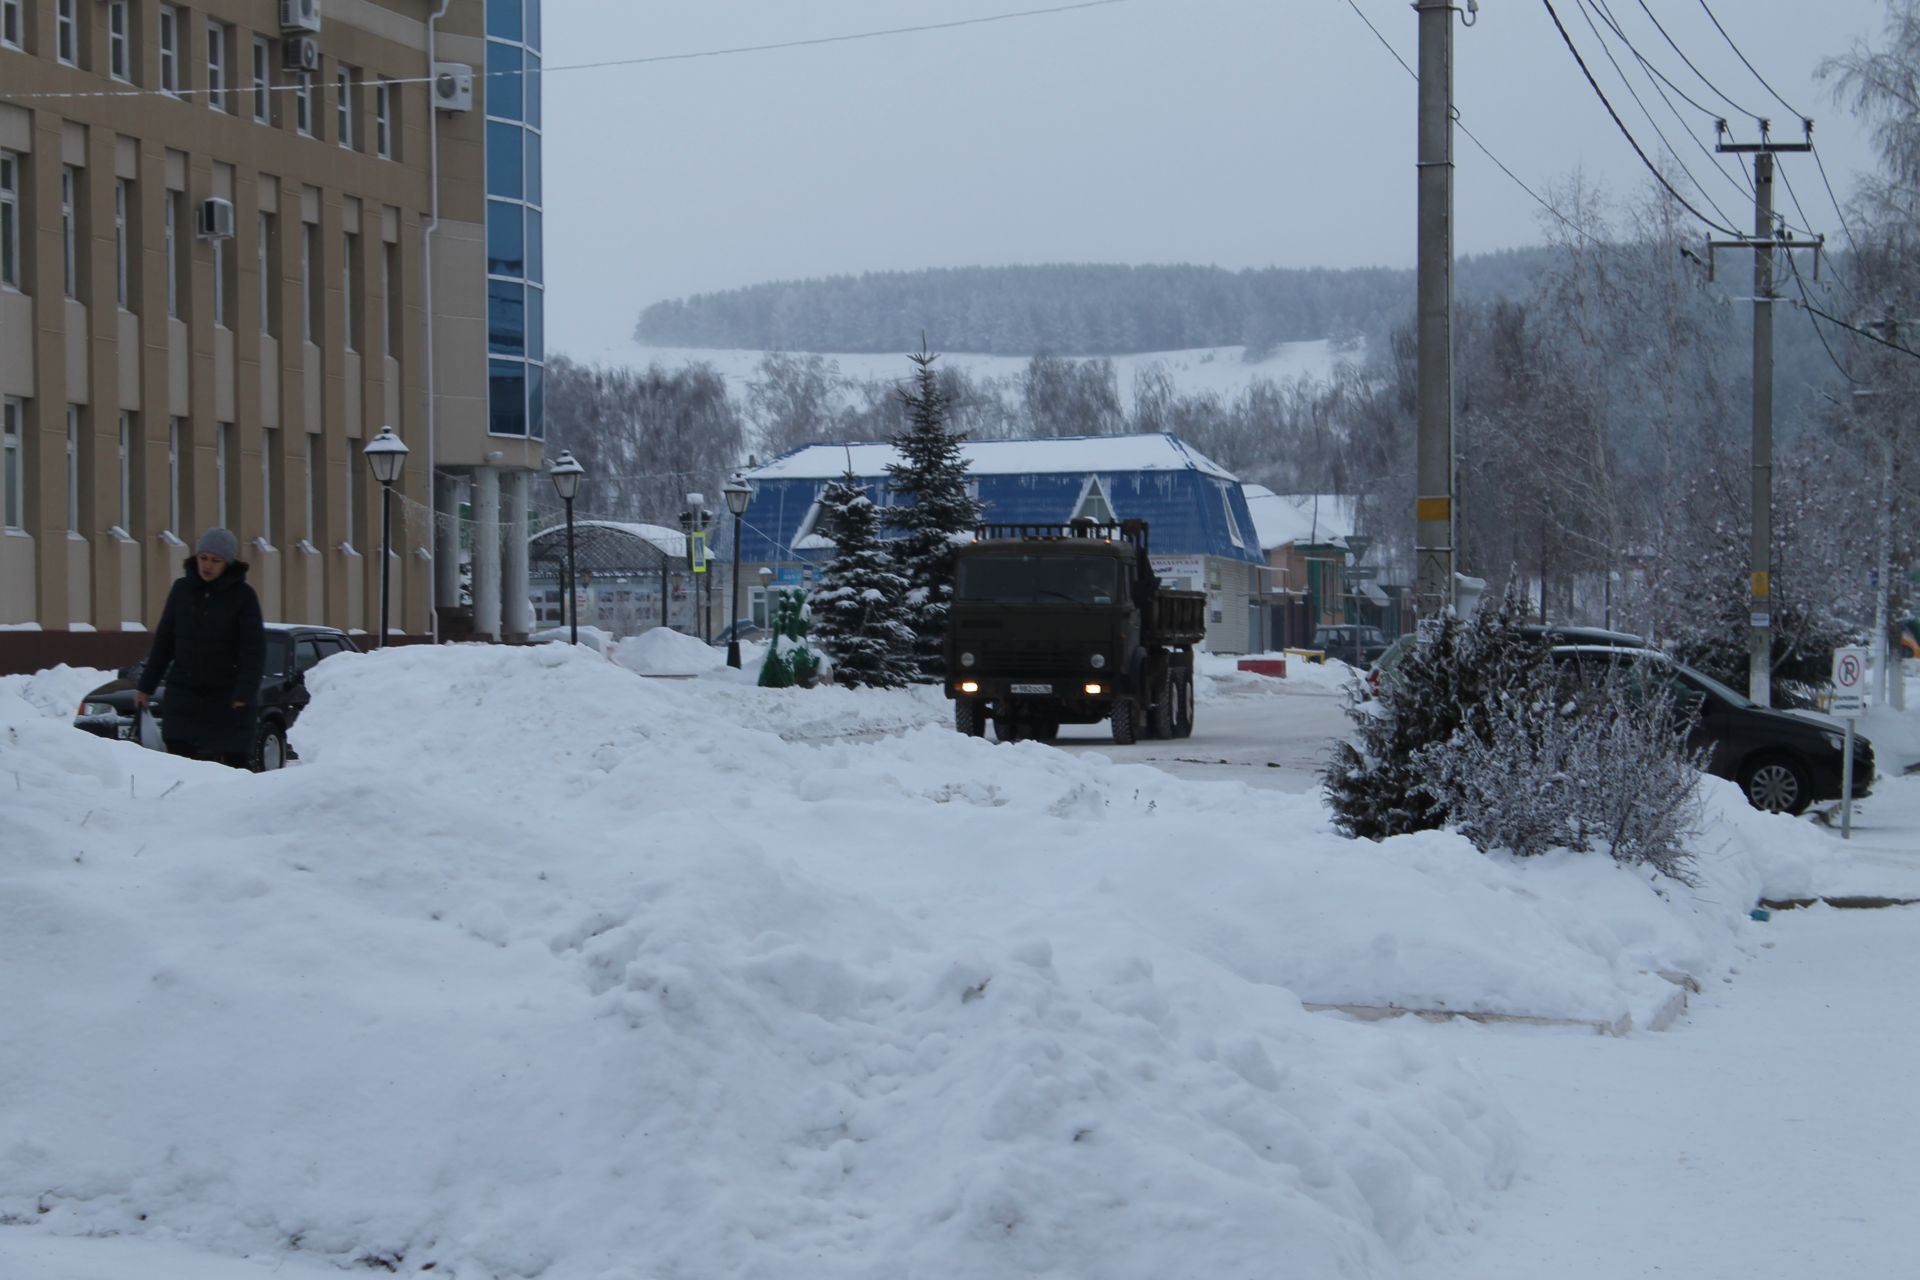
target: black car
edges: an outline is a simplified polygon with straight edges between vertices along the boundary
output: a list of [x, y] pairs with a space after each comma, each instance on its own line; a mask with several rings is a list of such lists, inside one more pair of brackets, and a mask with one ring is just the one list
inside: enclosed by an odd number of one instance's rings
[[[281, 768], [291, 756], [287, 743], [287, 732], [309, 700], [304, 674], [323, 659], [341, 652], [358, 652], [358, 647], [346, 633], [327, 626], [268, 623], [266, 627], [266, 654], [257, 724], [250, 764], [255, 772]], [[164, 750], [159, 720], [165, 709], [165, 683], [161, 684], [146, 714], [137, 715], [134, 698], [144, 667], [144, 660], [119, 671], [119, 678], [88, 693], [79, 705], [74, 726], [103, 737], [136, 741], [151, 748]]]
[[[1657, 651], [1598, 643], [1555, 646], [1550, 652], [1555, 663], [1592, 679], [1612, 667], [1628, 664], [1630, 680], [1642, 688], [1664, 692], [1673, 697], [1679, 709], [1693, 717], [1687, 746], [1706, 752], [1706, 772], [1737, 782], [1755, 808], [1771, 812], [1802, 814], [1811, 803], [1841, 799], [1844, 751], [1843, 728], [1831, 720], [1761, 708], [1734, 689]], [[1872, 746], [1864, 737], [1854, 737], [1853, 799], [1870, 794], [1875, 766]]]
[[1366, 667], [1384, 654], [1392, 643], [1377, 627], [1366, 625], [1344, 624], [1322, 625], [1315, 630], [1312, 647], [1323, 651], [1327, 656], [1345, 661], [1356, 667]]
[[765, 628], [760, 624], [750, 619], [740, 619], [720, 631], [711, 642], [716, 646], [724, 646], [734, 640], [747, 641], [760, 641], [766, 636]]

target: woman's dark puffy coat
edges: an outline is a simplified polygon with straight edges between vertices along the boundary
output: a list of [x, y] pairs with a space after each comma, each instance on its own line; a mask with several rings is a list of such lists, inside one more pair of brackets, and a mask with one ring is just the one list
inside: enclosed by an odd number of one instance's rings
[[253, 749], [265, 655], [265, 630], [257, 595], [246, 581], [247, 564], [234, 561], [212, 582], [201, 580], [194, 558], [187, 559], [185, 575], [173, 584], [139, 683], [140, 690], [151, 695], [164, 680], [167, 689], [160, 709], [164, 739], [223, 754], [249, 752]]

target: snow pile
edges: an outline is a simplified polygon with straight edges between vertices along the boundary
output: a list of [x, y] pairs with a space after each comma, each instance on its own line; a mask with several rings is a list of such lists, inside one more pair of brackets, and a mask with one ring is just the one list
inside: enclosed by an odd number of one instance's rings
[[[729, 678], [649, 681], [573, 647], [406, 647], [329, 659], [309, 676], [315, 700], [293, 731], [301, 767], [254, 777], [74, 732], [64, 675], [0, 683], [0, 785], [8, 785], [0, 882], [0, 1217], [61, 1234], [149, 1232], [217, 1252], [316, 1256], [475, 1280], [498, 1277], [980, 1276], [1391, 1275], [1467, 1219], [1519, 1162], [1516, 1126], [1474, 1076], [1407, 1036], [1303, 1009], [1306, 1002], [1434, 1005], [1604, 1020], [1647, 1008], [1668, 986], [1652, 970], [1712, 971], [1741, 927], [1774, 818], [1715, 853], [1714, 892], [1664, 891], [1600, 858], [1498, 860], [1440, 832], [1370, 846], [1338, 839], [1316, 801], [1026, 744], [998, 746], [952, 733], [938, 690], [761, 690]], [[811, 742], [834, 721], [862, 737]]]
[[726, 666], [724, 650], [715, 648], [698, 638], [666, 627], [654, 627], [638, 635], [620, 640], [611, 655], [614, 662], [638, 674], [654, 676], [691, 676]]

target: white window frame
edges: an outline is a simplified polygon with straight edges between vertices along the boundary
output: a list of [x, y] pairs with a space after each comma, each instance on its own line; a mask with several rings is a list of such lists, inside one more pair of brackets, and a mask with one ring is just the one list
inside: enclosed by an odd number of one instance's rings
[[[1089, 475], [1069, 520], [1085, 516], [1101, 524], [1116, 523], [1118, 518], [1104, 484], [1098, 475]], [[1107, 514], [1103, 518], [1086, 510], [1096, 497]]]
[[254, 121], [260, 123], [271, 123], [271, 48], [267, 37], [255, 36], [252, 41], [252, 113]]
[[1227, 531], [1232, 542], [1244, 549], [1247, 545], [1231, 506], [1231, 492], [1228, 486], [1222, 484], [1218, 488], [1223, 507]]
[[181, 442], [183, 422], [182, 418], [175, 416], [169, 418], [168, 457], [168, 530], [178, 535], [182, 518], [181, 470]]
[[77, 0], [55, 0], [55, 60], [66, 66], [77, 67], [79, 62], [79, 39], [76, 15]]
[[115, 179], [115, 211], [116, 297], [118, 307], [123, 310], [129, 309], [130, 289], [130, 244], [129, 225], [131, 198], [130, 193], [130, 179]]
[[354, 150], [353, 68], [343, 63], [337, 65], [336, 80], [336, 120], [338, 145], [345, 149]]
[[293, 95], [295, 102], [295, 124], [297, 134], [306, 137], [313, 137], [313, 78], [310, 73], [302, 72], [296, 74]]
[[375, 150], [378, 157], [384, 159], [392, 159], [392, 82], [383, 78], [375, 84]]
[[63, 165], [61, 180], [61, 219], [63, 262], [63, 285], [65, 297], [78, 298], [78, 265], [76, 235], [78, 174], [74, 165]]
[[0, 150], [0, 288], [20, 289], [21, 267], [20, 218], [20, 159], [16, 152]]
[[206, 82], [208, 106], [213, 110], [224, 112], [229, 110], [229, 85], [226, 53], [228, 30], [227, 25], [210, 19], [206, 26], [207, 77]]
[[130, 411], [123, 410], [119, 413], [118, 444], [118, 525], [123, 532], [131, 533], [132, 521], [132, 416]]
[[79, 454], [80, 448], [80, 406], [69, 403], [66, 408], [65, 429], [67, 527], [68, 533], [78, 533], [80, 524], [79, 508], [80, 504]]
[[23, 26], [24, 17], [23, 8], [23, 0], [0, 0], [0, 46], [22, 51], [24, 47]]
[[180, 96], [182, 85], [180, 70], [180, 12], [174, 5], [162, 4], [158, 11], [159, 90], [173, 96]]
[[0, 462], [0, 526], [10, 530], [24, 529], [24, 488], [25, 472], [24, 435], [24, 401], [16, 396], [0, 398]]
[[303, 220], [301, 224], [302, 328], [303, 342], [316, 343], [316, 336], [313, 315], [316, 298], [314, 290], [314, 252], [317, 230], [315, 224]]
[[129, 27], [130, 18], [128, 0], [108, 0], [108, 73], [111, 79], [124, 83], [131, 83], [132, 78], [130, 48], [131, 35]]

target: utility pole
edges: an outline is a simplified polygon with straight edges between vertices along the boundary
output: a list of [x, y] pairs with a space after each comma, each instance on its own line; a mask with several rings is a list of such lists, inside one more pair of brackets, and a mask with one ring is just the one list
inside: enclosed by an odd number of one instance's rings
[[1454, 603], [1453, 407], [1451, 378], [1452, 228], [1453, 217], [1452, 20], [1456, 0], [1415, 0], [1418, 23], [1417, 276], [1417, 388], [1416, 609], [1419, 619], [1437, 619], [1452, 611]]
[[1803, 120], [1805, 140], [1792, 144], [1771, 141], [1769, 120], [1760, 119], [1760, 142], [1743, 144], [1726, 141], [1726, 121], [1716, 122], [1717, 152], [1752, 154], [1755, 201], [1754, 231], [1751, 238], [1707, 241], [1710, 253], [1719, 248], [1751, 248], [1754, 252], [1753, 386], [1752, 393], [1749, 698], [1763, 708], [1771, 705], [1771, 644], [1772, 622], [1771, 562], [1773, 305], [1774, 255], [1778, 249], [1821, 248], [1822, 240], [1794, 240], [1776, 227], [1773, 206], [1774, 154], [1811, 151], [1812, 119]]

